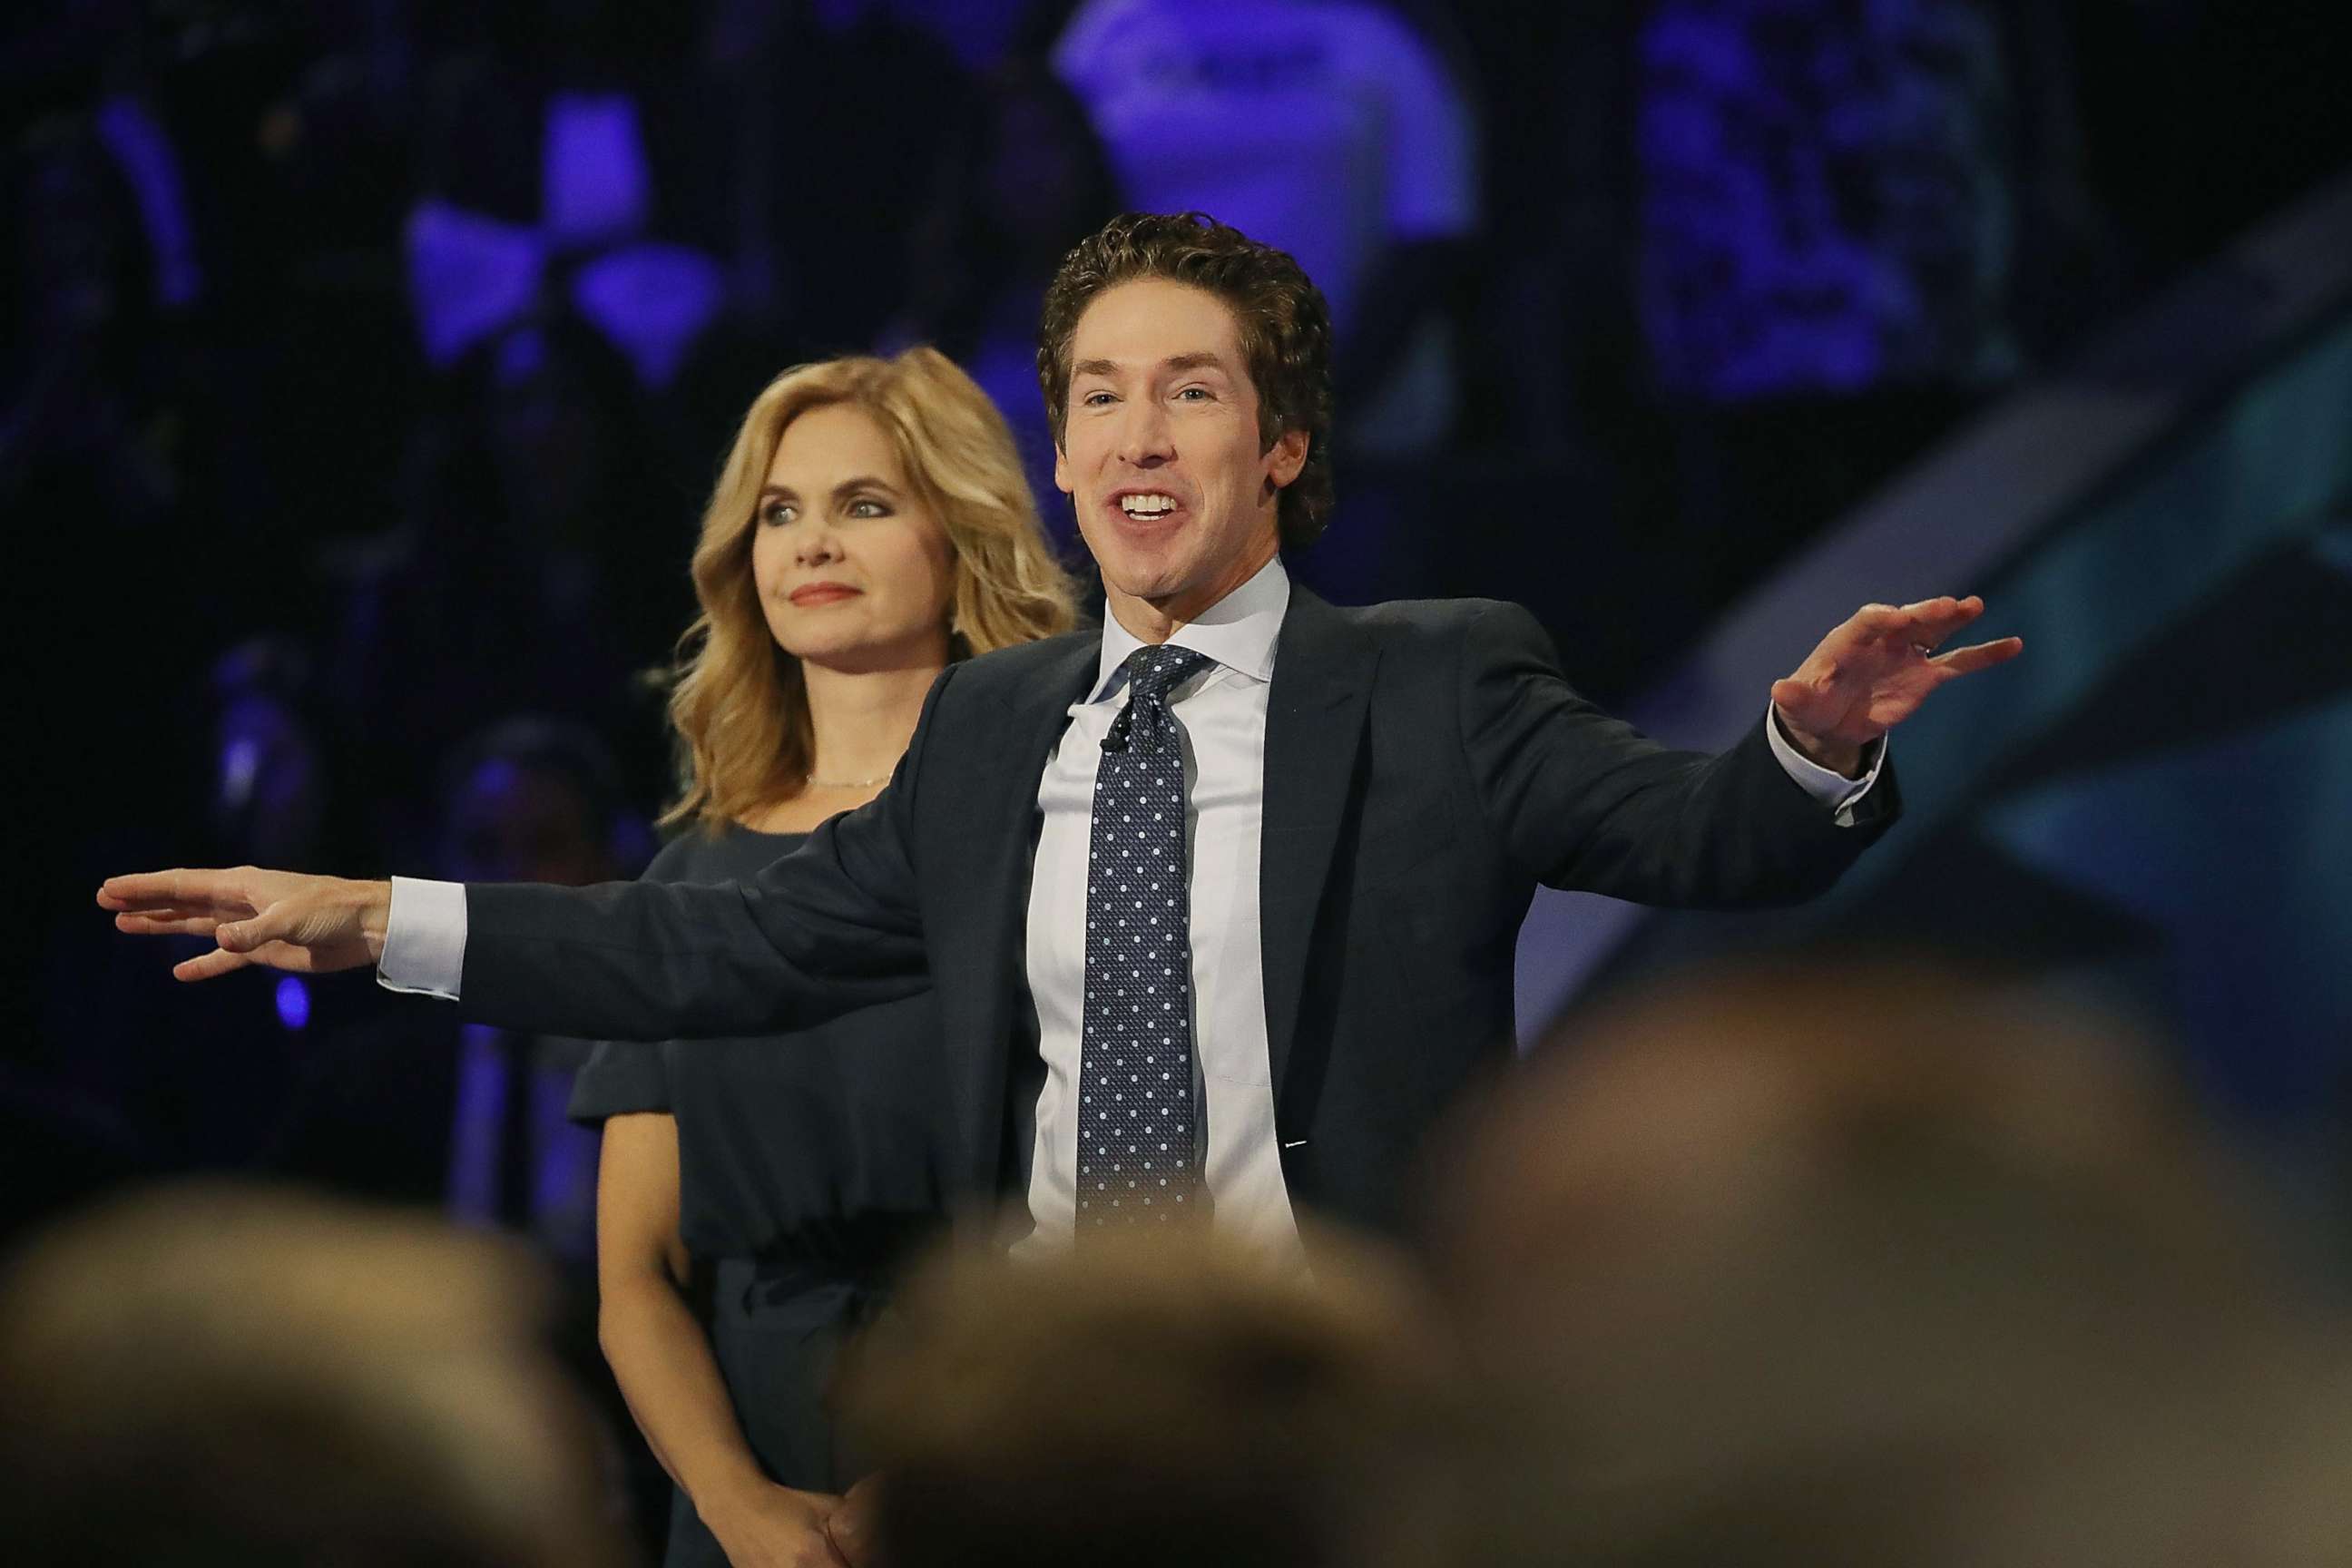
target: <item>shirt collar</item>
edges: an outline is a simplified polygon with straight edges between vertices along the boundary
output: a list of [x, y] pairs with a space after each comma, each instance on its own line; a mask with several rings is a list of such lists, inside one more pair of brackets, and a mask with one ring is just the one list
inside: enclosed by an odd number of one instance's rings
[[[1290, 598], [1290, 582], [1278, 555], [1198, 618], [1175, 630], [1168, 643], [1206, 655], [1219, 665], [1262, 683], [1271, 679], [1276, 642]], [[1087, 700], [1098, 703], [1114, 695], [1121, 667], [1129, 655], [1145, 645], [1107, 613], [1097, 682]]]

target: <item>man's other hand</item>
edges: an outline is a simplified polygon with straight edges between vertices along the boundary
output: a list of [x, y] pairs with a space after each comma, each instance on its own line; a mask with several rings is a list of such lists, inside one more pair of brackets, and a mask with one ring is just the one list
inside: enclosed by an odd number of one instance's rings
[[391, 883], [351, 880], [247, 868], [226, 869], [180, 869], [110, 878], [100, 888], [96, 901], [114, 913], [117, 929], [136, 934], [210, 936], [217, 949], [175, 964], [173, 974], [184, 983], [209, 979], [254, 963], [298, 973], [322, 973], [374, 964], [382, 955], [391, 901]]
[[1950, 679], [2004, 662], [2022, 651], [2021, 639], [2012, 637], [1938, 653], [1945, 641], [1982, 615], [1982, 599], [1973, 596], [1958, 599], [1947, 596], [1900, 606], [1868, 605], [1828, 635], [1790, 676], [1775, 682], [1769, 696], [1789, 740], [1811, 761], [1850, 777], [1860, 776], [1863, 750], [1916, 710], [1930, 692]]

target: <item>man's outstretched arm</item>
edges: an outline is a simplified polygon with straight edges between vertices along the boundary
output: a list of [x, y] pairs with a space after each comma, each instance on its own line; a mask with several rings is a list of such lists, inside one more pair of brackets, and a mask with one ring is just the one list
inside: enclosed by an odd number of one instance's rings
[[[908, 994], [926, 982], [909, 824], [929, 712], [948, 678], [941, 678], [892, 783], [870, 804], [824, 824], [805, 846], [741, 884], [618, 883], [583, 889], [485, 884], [464, 889], [454, 990], [467, 1017], [539, 1033], [642, 1040], [753, 1034], [797, 1027], [849, 1008]], [[378, 965], [400, 942], [392, 884], [244, 868], [147, 873], [108, 879], [97, 896], [125, 932], [211, 937], [216, 948], [174, 966], [176, 978], [197, 982], [255, 964], [309, 973]]]
[[[753, 1034], [796, 1027], [853, 1007], [908, 994], [925, 982], [919, 926], [910, 881], [887, 825], [840, 819], [745, 884], [614, 883], [585, 888], [480, 883], [463, 889], [462, 966], [451, 989], [467, 1017], [544, 1034], [646, 1040]], [[176, 978], [197, 982], [255, 964], [310, 974], [377, 965], [397, 942], [392, 884], [242, 868], [165, 871], [110, 879], [97, 897], [125, 932], [212, 937], [216, 948], [175, 965]]]
[[710, 885], [634, 882], [576, 889], [518, 884], [477, 885], [468, 889], [460, 1007], [470, 1019], [539, 1032], [640, 1040], [762, 1034], [800, 1028], [850, 1009], [909, 995], [928, 981], [916, 891], [899, 833], [890, 823], [893, 793], [823, 826], [803, 847], [742, 882]]
[[1818, 894], [1893, 820], [1892, 777], [1881, 777], [1884, 736], [1944, 682], [2010, 659], [2021, 647], [2014, 637], [1944, 652], [1939, 647], [1982, 612], [1976, 599], [1938, 599], [1905, 606], [1869, 605], [1829, 634], [1791, 676], [1774, 683], [1766, 719], [1733, 749], [1717, 756], [1664, 749], [1594, 708], [1561, 679], [1541, 629], [1517, 606], [1492, 605], [1472, 623], [1464, 664], [1465, 751], [1486, 812], [1511, 854], [1542, 880], [1647, 903], [1714, 908], [1790, 901]]

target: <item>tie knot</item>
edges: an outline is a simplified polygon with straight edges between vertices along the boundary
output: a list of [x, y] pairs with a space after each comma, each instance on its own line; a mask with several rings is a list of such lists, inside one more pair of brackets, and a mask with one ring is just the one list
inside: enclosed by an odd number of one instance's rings
[[1213, 662], [1208, 656], [1188, 648], [1169, 645], [1138, 648], [1123, 661], [1122, 668], [1132, 694], [1131, 700], [1143, 700], [1156, 703], [1164, 701], [1169, 691], [1187, 677]]
[[1139, 648], [1123, 661], [1121, 668], [1128, 680], [1129, 700], [1115, 720], [1101, 746], [1106, 752], [1124, 752], [1133, 744], [1147, 754], [1162, 751], [1174, 723], [1167, 707], [1167, 693], [1190, 674], [1213, 662], [1208, 656], [1182, 647], [1166, 645]]

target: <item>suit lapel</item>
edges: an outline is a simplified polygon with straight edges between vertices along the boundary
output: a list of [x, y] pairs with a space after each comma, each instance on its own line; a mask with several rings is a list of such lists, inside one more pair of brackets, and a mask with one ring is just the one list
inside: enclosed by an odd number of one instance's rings
[[1277, 644], [1266, 721], [1260, 866], [1261, 945], [1271, 1080], [1279, 1102], [1296, 1034], [1313, 931], [1341, 824], [1347, 816], [1378, 649], [1347, 617], [1306, 589], [1295, 586]]
[[1068, 647], [1022, 685], [998, 693], [1002, 743], [989, 746], [971, 775], [964, 820], [971, 825], [967, 844], [972, 854], [959, 871], [993, 955], [995, 973], [974, 999], [979, 1015], [964, 1022], [972, 1042], [987, 1042], [987, 1048], [954, 1049], [948, 1056], [967, 1110], [973, 1177], [984, 1191], [995, 1182], [1002, 1146], [1005, 1089], [1019, 994], [1026, 984], [1026, 904], [1038, 825], [1037, 796], [1047, 759], [1067, 723], [1067, 710], [1090, 687], [1100, 658], [1097, 637], [1072, 637]]

